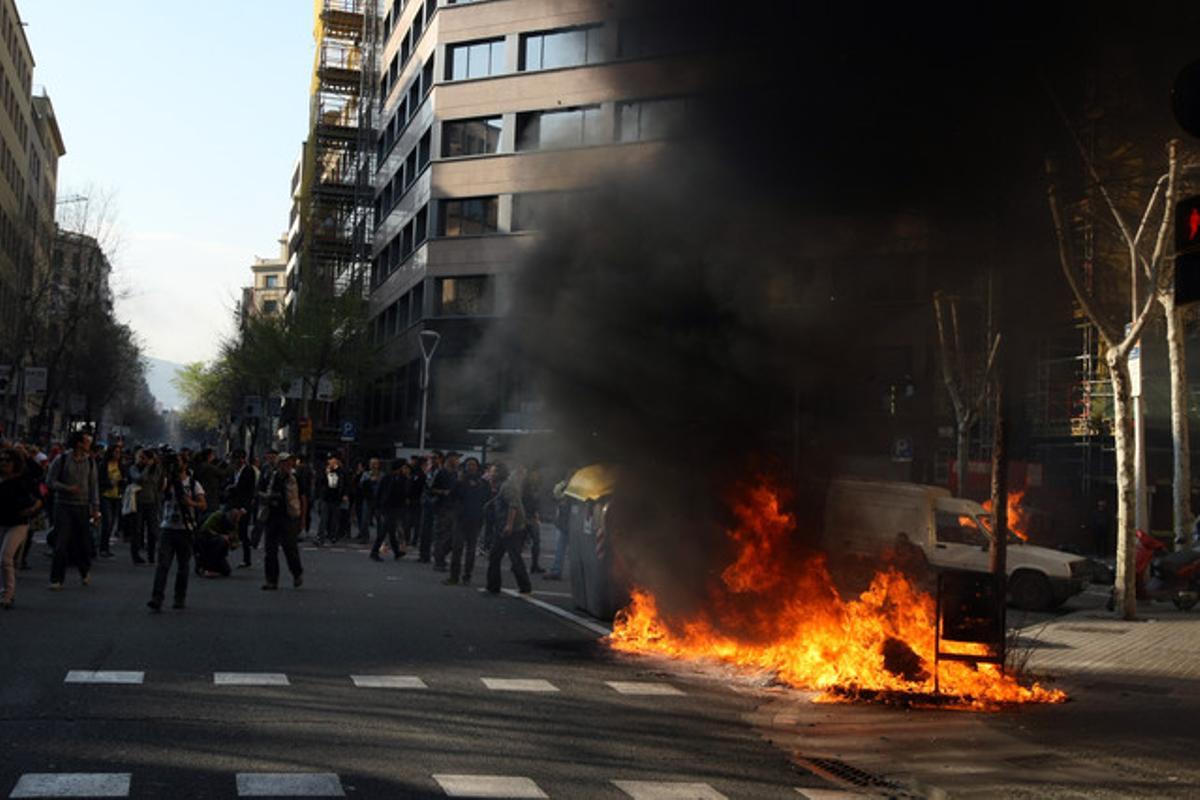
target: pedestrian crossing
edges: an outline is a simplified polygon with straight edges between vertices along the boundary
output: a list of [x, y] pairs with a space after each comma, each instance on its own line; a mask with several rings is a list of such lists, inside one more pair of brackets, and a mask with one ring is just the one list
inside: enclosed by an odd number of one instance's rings
[[[28, 773], [21, 776], [9, 794], [8, 798], [128, 798], [139, 787], [134, 773], [119, 773]], [[238, 797], [347, 797], [347, 792], [341, 776], [334, 773], [274, 772], [268, 773], [241, 772], [233, 776], [232, 785]], [[446, 798], [505, 798], [509, 800], [549, 800], [551, 796], [531, 777], [514, 775], [436, 773], [428, 776], [432, 792], [435, 785]], [[614, 779], [603, 785], [614, 789], [607, 794], [615, 796], [619, 793], [633, 800], [727, 800], [727, 796], [707, 783], [692, 781], [657, 781]], [[589, 796], [595, 794], [600, 787], [587, 786]], [[581, 785], [565, 797], [572, 797], [585, 788]]]
[[[69, 670], [62, 682], [69, 685], [95, 685], [100, 686], [147, 685], [146, 671], [121, 671]], [[620, 695], [638, 697], [685, 697], [685, 691], [669, 683], [642, 681], [598, 681], [588, 687]], [[293, 687], [292, 677], [285, 673], [221, 671], [212, 673], [211, 685], [218, 687]], [[406, 674], [356, 674], [348, 676], [350, 685], [359, 689], [408, 690], [426, 690], [432, 688], [422, 676]], [[561, 688], [550, 680], [539, 678], [517, 678], [486, 676], [478, 679], [478, 685], [489, 692], [500, 693], [561, 693]], [[156, 679], [165, 680], [168, 676], [157, 674], [151, 676], [151, 685]], [[443, 678], [443, 687], [450, 683]]]

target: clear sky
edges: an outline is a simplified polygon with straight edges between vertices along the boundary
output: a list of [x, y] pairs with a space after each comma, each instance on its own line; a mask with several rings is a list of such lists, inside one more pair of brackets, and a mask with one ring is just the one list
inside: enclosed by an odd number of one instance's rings
[[290, 175], [307, 128], [309, 86], [314, 48], [311, 0], [16, 0], [35, 59], [34, 86], [44, 85], [54, 105], [68, 154], [60, 162], [58, 191], [61, 199], [93, 184], [114, 194], [121, 245], [114, 266], [114, 288], [128, 296], [118, 302], [117, 315], [136, 330], [148, 355], [180, 362], [210, 359], [221, 337], [232, 330], [231, 313], [254, 256], [274, 257], [288, 221]]

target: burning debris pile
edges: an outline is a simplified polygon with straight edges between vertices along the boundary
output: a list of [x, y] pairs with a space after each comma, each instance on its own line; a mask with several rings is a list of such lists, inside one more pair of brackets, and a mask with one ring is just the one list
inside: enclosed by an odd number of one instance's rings
[[[791, 546], [796, 526], [794, 518], [781, 508], [778, 492], [762, 484], [745, 492], [732, 506], [737, 525], [727, 532], [737, 557], [711, 584], [702, 610], [680, 619], [661, 612], [653, 593], [635, 589], [630, 606], [619, 614], [609, 643], [618, 651], [656, 654], [685, 659], [716, 659], [745, 668], [772, 671], [780, 681], [795, 687], [822, 691], [825, 700], [887, 696], [933, 696], [936, 610], [933, 598], [920, 590], [899, 570], [887, 567], [875, 575], [868, 589], [852, 600], [843, 600], [822, 556], [798, 555]], [[1026, 686], [994, 665], [943, 661], [940, 667], [940, 692], [964, 708], [987, 709], [1014, 703], [1056, 703], [1066, 701], [1065, 693], [1036, 685]]]

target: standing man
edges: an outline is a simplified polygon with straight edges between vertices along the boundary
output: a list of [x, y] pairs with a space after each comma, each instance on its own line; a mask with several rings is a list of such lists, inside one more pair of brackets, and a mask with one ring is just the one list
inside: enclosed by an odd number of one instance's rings
[[303, 571], [297, 541], [301, 512], [298, 483], [294, 474], [294, 462], [290, 453], [279, 454], [277, 465], [267, 492], [261, 499], [268, 510], [264, 559], [265, 581], [261, 589], [272, 592], [278, 588], [279, 568], [278, 551], [282, 547], [295, 588], [300, 588], [303, 583], [302, 577]]
[[242, 561], [239, 568], [251, 568], [249, 533], [250, 516], [255, 498], [255, 476], [253, 468], [248, 464], [245, 449], [235, 449], [232, 454], [233, 473], [227, 491], [227, 504], [230, 509], [240, 509], [245, 512], [237, 518], [238, 540], [242, 549]]
[[397, 459], [393, 462], [391, 472], [381, 477], [376, 495], [375, 505], [379, 519], [376, 537], [370, 555], [371, 560], [383, 561], [380, 552], [382, 544], [386, 536], [396, 561], [404, 557], [406, 551], [397, 532], [402, 522], [402, 517], [407, 506], [409, 487], [408, 463], [402, 459]]
[[301, 507], [300, 533], [299, 539], [304, 540], [310, 532], [313, 500], [313, 489], [314, 477], [312, 468], [300, 455], [294, 455], [295, 466], [294, 473], [297, 480]]
[[496, 533], [496, 539], [490, 551], [487, 576], [487, 592], [498, 595], [501, 588], [501, 563], [504, 555], [508, 555], [513, 574], [516, 579], [520, 593], [527, 594], [532, 593], [532, 585], [523, 560], [522, 550], [527, 531], [527, 520], [522, 499], [524, 478], [524, 469], [518, 464], [506, 478], [503, 466], [498, 464], [496, 473], [499, 480], [503, 481], [496, 499], [499, 529]]
[[[193, 472], [196, 481], [200, 483], [205, 493], [206, 497], [211, 499], [211, 507], [207, 509], [208, 514], [215, 511], [219, 505], [220, 491], [224, 482], [221, 468], [216, 462], [216, 455], [212, 448], [203, 448], [196, 457]], [[202, 524], [204, 520], [197, 516], [197, 525]]]
[[435, 477], [432, 487], [434, 522], [434, 542], [433, 555], [435, 571], [443, 572], [447, 571], [446, 558], [450, 551], [455, 530], [456, 504], [455, 488], [459, 479], [458, 470], [460, 454], [451, 451], [446, 457], [444, 466]]
[[422, 487], [421, 508], [419, 536], [419, 563], [429, 563], [431, 559], [431, 552], [434, 539], [434, 496], [432, 492], [434, 483], [441, 470], [443, 454], [435, 449], [425, 460], [425, 477]]
[[491, 489], [482, 476], [479, 461], [472, 456], [464, 461], [463, 474], [453, 490], [453, 498], [456, 511], [455, 527], [453, 537], [449, 578], [444, 582], [448, 585], [470, 585], [479, 534], [484, 522], [485, 507], [491, 496]]
[[278, 461], [278, 451], [269, 448], [264, 455], [264, 461], [259, 475], [257, 488], [259, 501], [251, 534], [252, 539], [242, 544], [247, 547], [252, 546], [257, 547], [264, 535], [270, 511], [262, 501], [262, 497], [269, 489]]
[[377, 528], [380, 523], [380, 515], [378, 499], [380, 485], [385, 476], [380, 458], [371, 458], [368, 463], [368, 468], [360, 478], [360, 498], [358, 523], [360, 535], [365, 541], [368, 537], [371, 523], [375, 521]]
[[129, 472], [130, 481], [138, 488], [136, 517], [131, 545], [132, 560], [136, 564], [146, 563], [141, 554], [144, 545], [149, 563], [155, 563], [156, 548], [160, 533], [163, 486], [163, 472], [158, 451], [145, 447], [139, 453]]
[[70, 450], [59, 455], [51, 466], [48, 478], [49, 487], [55, 494], [55, 542], [49, 589], [57, 591], [62, 589], [69, 558], [78, 566], [83, 586], [89, 585], [91, 560], [90, 553], [91, 523], [100, 517], [99, 504], [100, 500], [96, 464], [90, 456], [91, 436], [78, 430], [69, 439]]
[[320, 529], [317, 541], [318, 546], [325, 542], [334, 543], [340, 536], [340, 521], [342, 506], [349, 503], [349, 489], [348, 480], [336, 456], [330, 456], [327, 462], [325, 472], [317, 484], [321, 503], [321, 514]]
[[173, 559], [176, 563], [173, 609], [184, 609], [193, 552], [192, 543], [193, 532], [197, 529], [197, 521], [207, 506], [203, 487], [190, 472], [187, 458], [182, 454], [169, 456], [164, 496], [162, 538], [158, 562], [155, 572], [151, 598], [146, 605], [154, 612], [160, 611], [163, 603], [167, 578]]

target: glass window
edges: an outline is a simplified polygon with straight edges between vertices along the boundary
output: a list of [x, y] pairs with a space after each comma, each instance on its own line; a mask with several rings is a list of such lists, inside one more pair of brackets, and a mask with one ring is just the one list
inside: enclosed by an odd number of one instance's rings
[[471, 277], [445, 278], [438, 280], [438, 292], [436, 296], [438, 301], [438, 316], [478, 316], [492, 313], [492, 303], [491, 280], [486, 276], [473, 276]]
[[428, 236], [428, 207], [422, 207], [417, 213], [415, 219], [415, 245], [418, 246], [426, 240]]
[[278, 276], [274, 275], [269, 275], [265, 277], [265, 284], [266, 288], [278, 288]]
[[985, 532], [981, 529], [978, 521], [969, 516], [955, 514], [951, 512], [937, 511], [935, 517], [937, 529], [937, 541], [947, 543], [954, 543], [982, 547], [989, 545], [990, 539]]
[[518, 117], [518, 150], [535, 150], [605, 143], [608, 139], [602, 124], [601, 110], [597, 105], [588, 107], [523, 114]]
[[500, 138], [503, 125], [501, 116], [493, 117], [450, 121], [443, 123], [442, 142], [442, 157], [450, 157], [499, 153]]
[[505, 39], [490, 40], [453, 45], [447, 48], [446, 80], [461, 80], [485, 77], [503, 73], [505, 57]]
[[498, 196], [450, 200], [442, 201], [441, 234], [448, 237], [489, 234], [498, 231]]
[[617, 106], [618, 141], [624, 142], [641, 141], [665, 138], [678, 131], [686, 113], [686, 101], [681, 98], [621, 103]]
[[605, 58], [602, 25], [583, 28], [573, 28], [522, 35], [521, 63], [520, 69], [527, 71], [562, 68], [602, 62]]
[[267, 300], [263, 302], [263, 313], [268, 314], [275, 314], [278, 308], [278, 302], [274, 300]]

